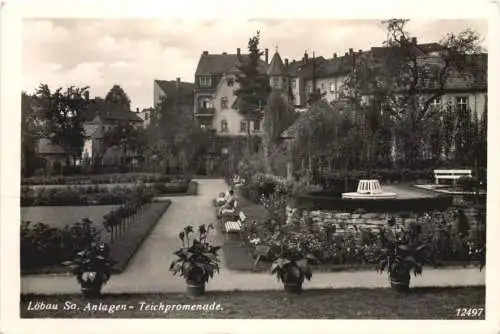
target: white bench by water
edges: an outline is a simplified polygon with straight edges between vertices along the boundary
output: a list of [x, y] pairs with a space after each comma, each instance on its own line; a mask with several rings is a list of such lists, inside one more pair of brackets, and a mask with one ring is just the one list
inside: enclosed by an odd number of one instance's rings
[[472, 171], [468, 169], [442, 169], [440, 170], [434, 170], [435, 182], [436, 185], [439, 185], [439, 180], [442, 179], [453, 180], [453, 184], [455, 185], [456, 184], [456, 180], [460, 179], [462, 177], [472, 177]]

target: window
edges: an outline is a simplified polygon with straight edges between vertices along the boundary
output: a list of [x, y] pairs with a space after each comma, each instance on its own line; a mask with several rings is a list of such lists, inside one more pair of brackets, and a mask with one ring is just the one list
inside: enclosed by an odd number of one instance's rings
[[226, 97], [222, 97], [221, 100], [221, 108], [222, 110], [227, 109], [228, 109], [228, 98]]
[[202, 86], [211, 86], [211, 80], [210, 76], [200, 76], [199, 79], [199, 85]]
[[272, 87], [275, 88], [279, 88], [279, 78], [277, 77], [273, 77], [272, 80]]
[[292, 80], [292, 89], [295, 90], [296, 88], [296, 80]]
[[330, 81], [330, 90], [331, 92], [335, 92], [335, 83], [334, 81]]
[[468, 97], [466, 96], [459, 96], [457, 97], [456, 98], [456, 104], [460, 112], [461, 111], [466, 111], [468, 108]]
[[213, 108], [213, 105], [211, 100], [206, 100], [202, 101], [202, 108]]
[[145, 113], [145, 119], [147, 122], [149, 118], [149, 114], [147, 113]]
[[311, 83], [309, 84], [308, 85], [308, 91], [309, 93], [313, 93], [313, 87]]
[[228, 124], [227, 120], [222, 120], [221, 123], [221, 132], [228, 132]]
[[321, 91], [322, 93], [325, 89], [325, 85], [323, 81], [321, 84]]
[[254, 131], [256, 132], [260, 131], [260, 125], [261, 127], [260, 120], [255, 120], [254, 123]]
[[246, 132], [247, 130], [247, 121], [243, 120], [240, 123], [240, 132]]
[[230, 87], [232, 87], [234, 84], [234, 80], [232, 79], [228, 79], [227, 81], [227, 85]]

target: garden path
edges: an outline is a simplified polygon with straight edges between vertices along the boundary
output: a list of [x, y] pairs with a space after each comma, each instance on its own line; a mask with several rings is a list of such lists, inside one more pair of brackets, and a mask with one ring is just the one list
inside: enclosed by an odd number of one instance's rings
[[[216, 197], [218, 193], [226, 190], [227, 186], [223, 179], [199, 179], [198, 196], [183, 196], [170, 198], [172, 203], [133, 258], [123, 273], [112, 277], [110, 281], [103, 289], [103, 293], [185, 292], [185, 283], [181, 278], [172, 276], [169, 270], [169, 266], [173, 251], [179, 247], [178, 233], [188, 224], [196, 226], [202, 223], [208, 224], [215, 221], [214, 209], [212, 205], [212, 199]], [[346, 288], [353, 287], [375, 288], [388, 286], [387, 276], [379, 274], [373, 271], [354, 271], [352, 272], [318, 273], [314, 274], [312, 281], [304, 283], [304, 288]], [[282, 289], [282, 285], [273, 277], [267, 273], [252, 273], [231, 271], [222, 266], [221, 272], [206, 286], [208, 290], [269, 290]], [[476, 268], [462, 268], [458, 269], [424, 269], [424, 275], [417, 277], [412, 277], [412, 286], [468, 286], [485, 284], [485, 275]], [[79, 293], [79, 287], [74, 277], [67, 275], [31, 275], [21, 277], [21, 293], [50, 294]], [[211, 231], [213, 240], [217, 243], [225, 237], [216, 232]]]

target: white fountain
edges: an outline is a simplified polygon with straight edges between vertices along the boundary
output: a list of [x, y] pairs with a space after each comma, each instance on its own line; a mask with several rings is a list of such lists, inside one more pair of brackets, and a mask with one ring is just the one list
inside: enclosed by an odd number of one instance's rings
[[341, 198], [350, 199], [380, 199], [395, 198], [397, 197], [396, 193], [384, 192], [381, 187], [379, 181], [375, 179], [369, 180], [360, 180], [358, 184], [357, 192], [343, 193]]

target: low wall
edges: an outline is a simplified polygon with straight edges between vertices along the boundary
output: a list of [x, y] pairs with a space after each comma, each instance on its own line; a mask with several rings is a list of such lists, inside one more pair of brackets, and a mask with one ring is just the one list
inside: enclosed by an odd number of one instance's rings
[[[337, 234], [349, 231], [357, 231], [365, 229], [377, 232], [382, 225], [386, 225], [389, 218], [394, 217], [396, 225], [403, 226], [413, 223], [417, 223], [427, 214], [433, 215], [438, 222], [443, 215], [458, 214], [458, 208], [450, 208], [443, 210], [436, 210], [425, 213], [407, 212], [375, 213], [352, 213], [339, 211], [325, 210], [301, 210], [288, 206], [287, 209], [287, 220], [289, 223], [296, 219], [311, 219], [313, 223], [323, 226], [330, 226], [335, 225]], [[471, 230], [478, 228], [478, 220], [477, 215], [479, 211], [477, 208], [464, 208], [463, 210], [468, 220]]]

